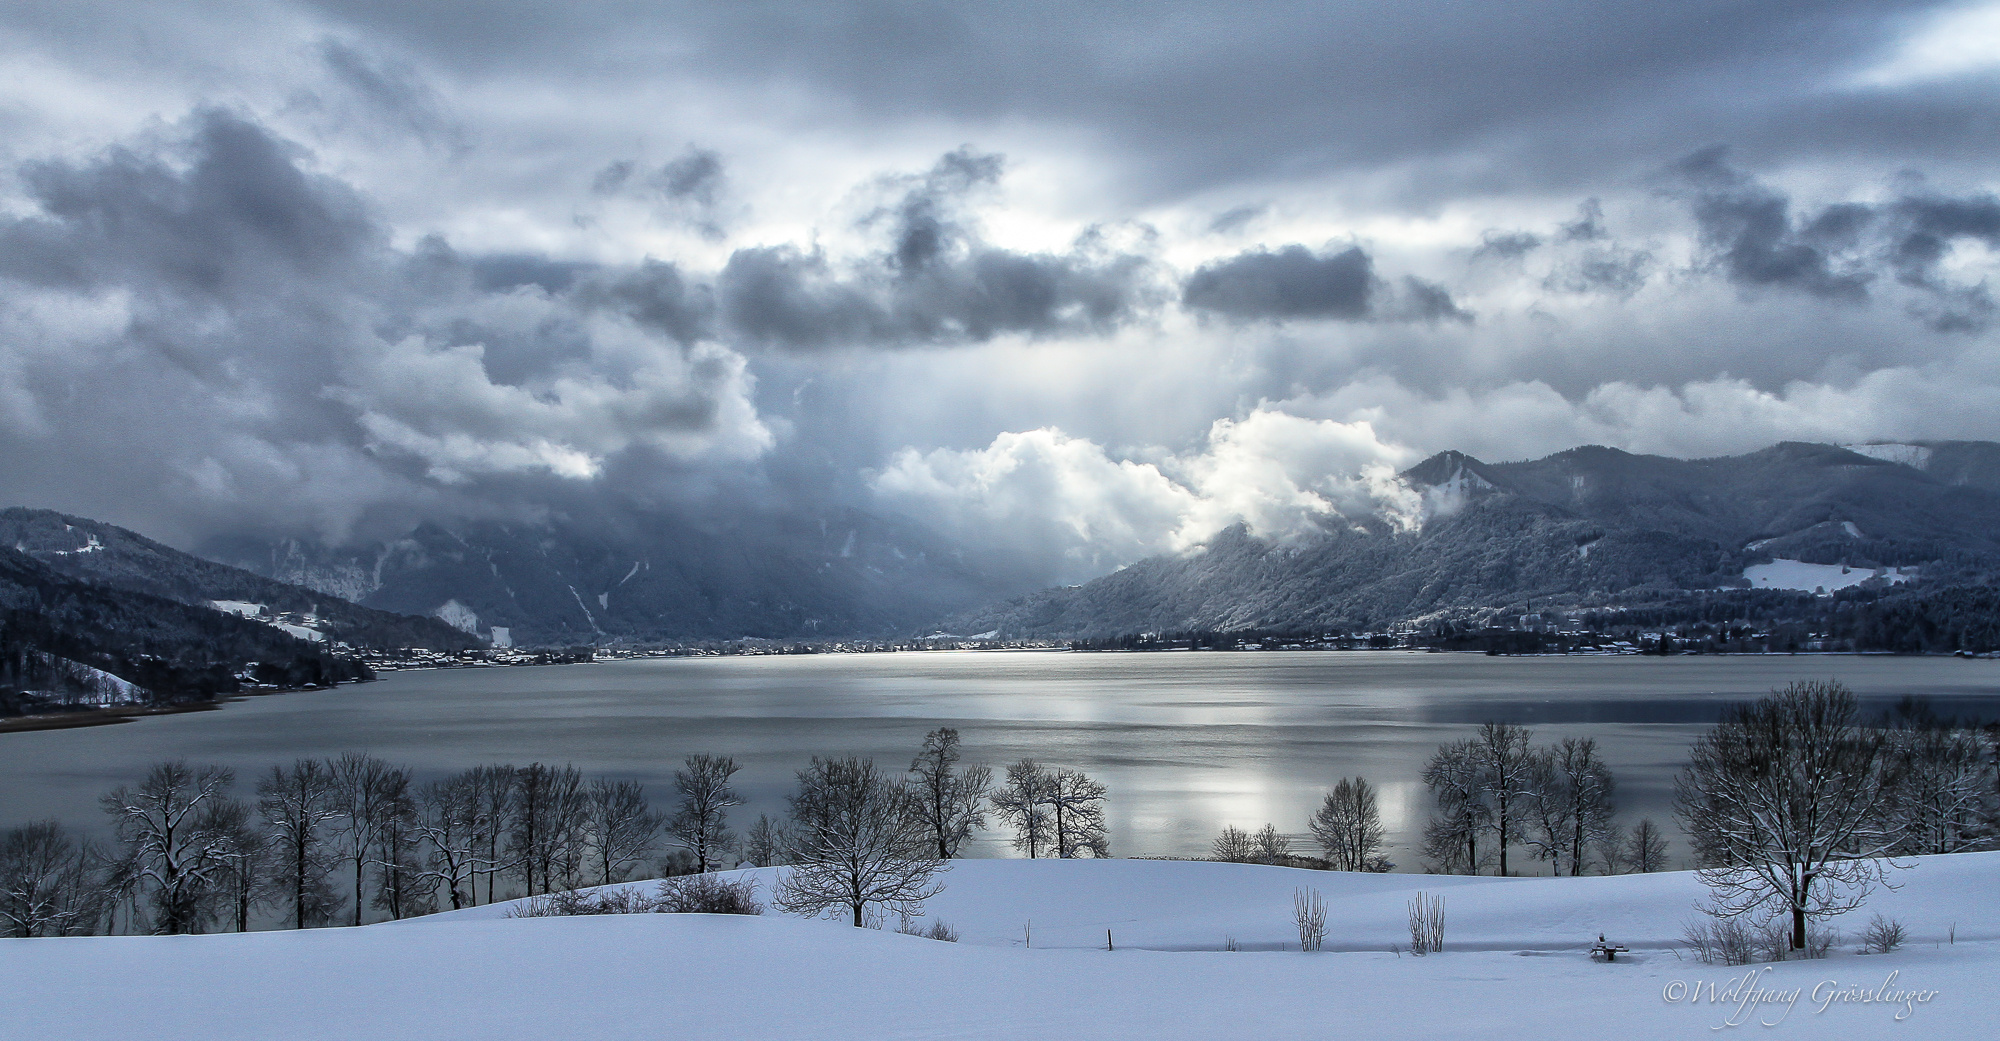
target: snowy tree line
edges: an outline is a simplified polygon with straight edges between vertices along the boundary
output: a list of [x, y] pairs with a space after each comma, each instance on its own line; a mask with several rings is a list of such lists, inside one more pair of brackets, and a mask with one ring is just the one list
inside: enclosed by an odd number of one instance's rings
[[587, 778], [572, 765], [484, 765], [421, 784], [410, 769], [361, 752], [270, 767], [240, 797], [236, 775], [226, 768], [164, 761], [101, 799], [116, 840], [103, 847], [47, 820], [0, 832], [0, 934], [22, 937], [117, 932], [185, 933], [247, 929], [260, 913], [295, 929], [406, 917], [623, 881], [644, 864], [667, 876], [706, 873], [741, 864], [794, 866], [777, 894], [779, 906], [811, 914], [844, 907], [859, 925], [865, 907], [882, 904], [907, 915], [926, 897], [937, 863], [956, 857], [991, 814], [1017, 830], [1015, 845], [1031, 856], [1105, 856], [1104, 787], [1079, 772], [1019, 761], [997, 788], [986, 766], [962, 767], [959, 734], [944, 727], [928, 734], [906, 773], [883, 772], [867, 759], [816, 758], [801, 772], [784, 820], [763, 815], [741, 836], [729, 828], [729, 810], [743, 804], [731, 781], [741, 767], [731, 756], [691, 755], [675, 773], [672, 812], [655, 811], [637, 782]]

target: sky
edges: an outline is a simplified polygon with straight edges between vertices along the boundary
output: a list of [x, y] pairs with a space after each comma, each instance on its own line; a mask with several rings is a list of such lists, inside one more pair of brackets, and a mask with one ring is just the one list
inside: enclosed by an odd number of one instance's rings
[[2000, 438], [2000, 367], [1991, 281], [2000, 252], [2000, 3], [1198, 3], [180, 2], [62, 1], [0, 8], [0, 480], [10, 503], [75, 511], [190, 547], [223, 536], [382, 539], [418, 521], [666, 510], [723, 524], [743, 511], [860, 510], [908, 519], [1015, 560], [1042, 582], [1078, 581], [1154, 553], [1185, 551], [1234, 522], [1280, 538], [1336, 515], [1416, 523], [1422, 507], [1394, 473], [1446, 448], [1501, 462], [1594, 443], [1688, 458], [1744, 452], [1779, 442]]

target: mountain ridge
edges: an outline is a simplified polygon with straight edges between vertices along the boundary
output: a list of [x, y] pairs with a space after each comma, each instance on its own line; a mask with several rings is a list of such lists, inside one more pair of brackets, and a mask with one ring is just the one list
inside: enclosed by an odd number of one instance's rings
[[1398, 475], [1424, 496], [1425, 517], [1414, 532], [1370, 531], [1343, 520], [1289, 541], [1265, 539], [1236, 524], [1188, 555], [1151, 557], [1079, 586], [1043, 590], [944, 620], [945, 629], [1026, 638], [1098, 637], [1139, 632], [1270, 628], [1359, 630], [1447, 615], [1486, 618], [1530, 600], [1586, 608], [1749, 587], [1746, 569], [1779, 560], [1870, 569], [1863, 582], [1887, 583], [1889, 567], [1914, 568], [1927, 579], [1985, 582], [2000, 561], [2000, 445], [1984, 442], [1907, 443], [1929, 451], [1915, 464], [1874, 457], [1838, 445], [1786, 442], [1743, 455], [1684, 460], [1584, 445], [1535, 460], [1490, 464], [1460, 452], [1439, 452]]

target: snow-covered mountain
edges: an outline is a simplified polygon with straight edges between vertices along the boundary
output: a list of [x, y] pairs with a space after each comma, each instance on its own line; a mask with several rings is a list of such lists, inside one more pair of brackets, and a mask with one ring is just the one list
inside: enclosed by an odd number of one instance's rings
[[1530, 600], [1558, 608], [1666, 600], [1700, 591], [1787, 588], [1820, 593], [1851, 585], [1886, 587], [1918, 579], [1983, 583], [2000, 563], [2000, 446], [1979, 441], [1845, 447], [1791, 442], [1742, 456], [1686, 461], [1589, 446], [1526, 462], [1489, 464], [1457, 452], [1440, 453], [1400, 475], [1425, 501], [1424, 523], [1415, 531], [1342, 521], [1306, 538], [1275, 542], [1233, 527], [1191, 555], [1155, 557], [1078, 587], [1048, 590], [952, 618], [951, 631], [1054, 637], [1197, 629], [1306, 628], [1366, 629], [1412, 619], [1515, 608]]

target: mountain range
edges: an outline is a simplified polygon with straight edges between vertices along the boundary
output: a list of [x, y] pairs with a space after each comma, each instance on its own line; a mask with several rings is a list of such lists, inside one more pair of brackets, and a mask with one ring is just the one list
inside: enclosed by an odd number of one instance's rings
[[1428, 619], [1490, 620], [1508, 613], [1621, 606], [1757, 587], [1826, 592], [1828, 585], [1886, 586], [1904, 582], [1986, 584], [2000, 562], [2000, 446], [1986, 441], [1841, 446], [1791, 443], [1740, 456], [1685, 461], [1589, 445], [1533, 461], [1489, 464], [1457, 452], [1441, 452], [1400, 475], [1425, 498], [1422, 523], [1403, 531], [1377, 518], [1327, 518], [1316, 532], [1275, 541], [1234, 526], [1192, 554], [1149, 558], [1080, 586], [1046, 590], [954, 616], [945, 623], [954, 631], [1046, 638], [1196, 630], [1366, 630]]
[[399, 539], [337, 548], [297, 541], [221, 543], [205, 548], [211, 555], [256, 573], [382, 610], [434, 616], [499, 645], [606, 645], [755, 638], [792, 640], [908, 634], [958, 611], [1026, 589], [968, 561], [964, 553], [917, 525], [849, 509], [819, 514], [779, 511], [735, 517], [724, 527], [669, 514], [607, 518], [554, 518], [535, 524], [490, 522], [422, 523]]
[[1236, 525], [1187, 554], [1152, 557], [1077, 586], [1036, 591], [914, 523], [850, 510], [813, 515], [775, 510], [721, 527], [674, 515], [418, 524], [401, 538], [341, 547], [295, 541], [214, 543], [197, 557], [108, 524], [38, 509], [0, 510], [0, 605], [20, 613], [37, 603], [63, 601], [70, 622], [97, 616], [87, 600], [126, 620], [150, 611], [195, 620], [222, 615], [260, 632], [355, 648], [461, 650], [490, 646], [640, 646], [707, 641], [906, 637], [940, 631], [1034, 640], [1193, 630], [1367, 631], [1435, 619], [1481, 623], [1516, 614], [1654, 605], [1756, 590], [1893, 592], [1991, 584], [2000, 571], [2000, 445], [1984, 441], [1846, 445], [1787, 443], [1741, 456], [1683, 460], [1588, 446], [1527, 462], [1487, 463], [1458, 452], [1441, 452], [1399, 475], [1424, 503], [1415, 525], [1377, 516], [1325, 516], [1314, 531], [1273, 539]]

